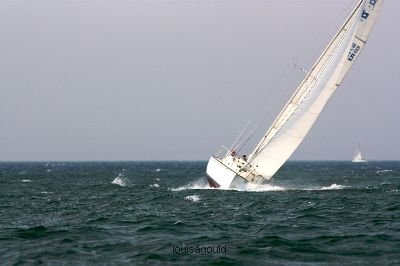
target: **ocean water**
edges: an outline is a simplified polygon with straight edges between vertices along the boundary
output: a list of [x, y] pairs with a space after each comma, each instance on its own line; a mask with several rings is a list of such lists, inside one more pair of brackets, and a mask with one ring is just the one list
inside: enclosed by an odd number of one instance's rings
[[354, 164], [346, 162], [288, 162], [270, 183], [258, 187], [254, 186], [245, 191], [208, 189], [205, 179], [206, 162], [1, 162], [0, 166], [0, 265], [183, 265], [400, 265], [400, 162], [370, 162], [366, 164]]

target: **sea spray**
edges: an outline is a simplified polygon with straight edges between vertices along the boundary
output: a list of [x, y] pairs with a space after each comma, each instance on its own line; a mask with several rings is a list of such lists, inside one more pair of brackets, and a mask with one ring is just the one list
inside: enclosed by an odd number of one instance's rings
[[185, 199], [193, 202], [198, 202], [200, 199], [199, 195], [189, 195], [191, 196], [186, 196]]

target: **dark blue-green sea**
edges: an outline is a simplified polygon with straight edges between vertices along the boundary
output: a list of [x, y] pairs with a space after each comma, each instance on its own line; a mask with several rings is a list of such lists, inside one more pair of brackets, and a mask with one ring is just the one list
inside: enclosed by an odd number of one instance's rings
[[346, 162], [287, 162], [269, 183], [245, 191], [208, 189], [205, 176], [206, 162], [0, 162], [0, 265], [246, 265], [400, 265], [400, 162], [372, 162], [357, 164]]

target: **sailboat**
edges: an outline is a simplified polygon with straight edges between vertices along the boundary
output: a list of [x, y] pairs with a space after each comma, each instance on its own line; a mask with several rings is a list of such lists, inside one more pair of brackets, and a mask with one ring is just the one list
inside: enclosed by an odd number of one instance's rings
[[354, 155], [353, 158], [352, 162], [355, 163], [364, 163], [368, 161], [362, 156], [361, 150], [361, 146], [360, 143], [359, 143]]
[[238, 156], [235, 151], [228, 150], [224, 156], [214, 155], [209, 160], [206, 172], [209, 185], [216, 188], [228, 188], [245, 186], [249, 183], [260, 184], [269, 181], [273, 176], [288, 159], [304, 139], [318, 117], [326, 103], [334, 92], [340, 85], [358, 57], [366, 44], [371, 31], [384, 0], [360, 0], [356, 5], [342, 26], [305, 77], [270, 127], [247, 158]]

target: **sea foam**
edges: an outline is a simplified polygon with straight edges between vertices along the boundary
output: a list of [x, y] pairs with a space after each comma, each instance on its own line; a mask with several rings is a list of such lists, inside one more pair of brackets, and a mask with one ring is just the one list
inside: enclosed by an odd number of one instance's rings
[[186, 190], [203, 189], [212, 189], [203, 178], [201, 178], [188, 184], [177, 188], [170, 188], [171, 191], [179, 191]]
[[186, 196], [185, 199], [193, 202], [198, 202], [200, 199], [201, 198], [197, 195], [189, 195], [191, 196]]
[[323, 190], [333, 190], [344, 189], [348, 187], [346, 186], [340, 185], [334, 184], [333, 184], [329, 186], [325, 186], [320, 189]]
[[172, 191], [193, 190], [202, 190], [206, 189], [219, 190], [228, 190], [250, 192], [258, 192], [277, 191], [281, 191], [288, 190], [285, 188], [280, 186], [276, 186], [267, 184], [260, 185], [252, 184], [247, 184], [244, 186], [236, 188], [211, 188], [205, 180], [205, 178], [201, 178], [197, 180], [186, 185], [177, 188], [173, 188], [169, 189]]

